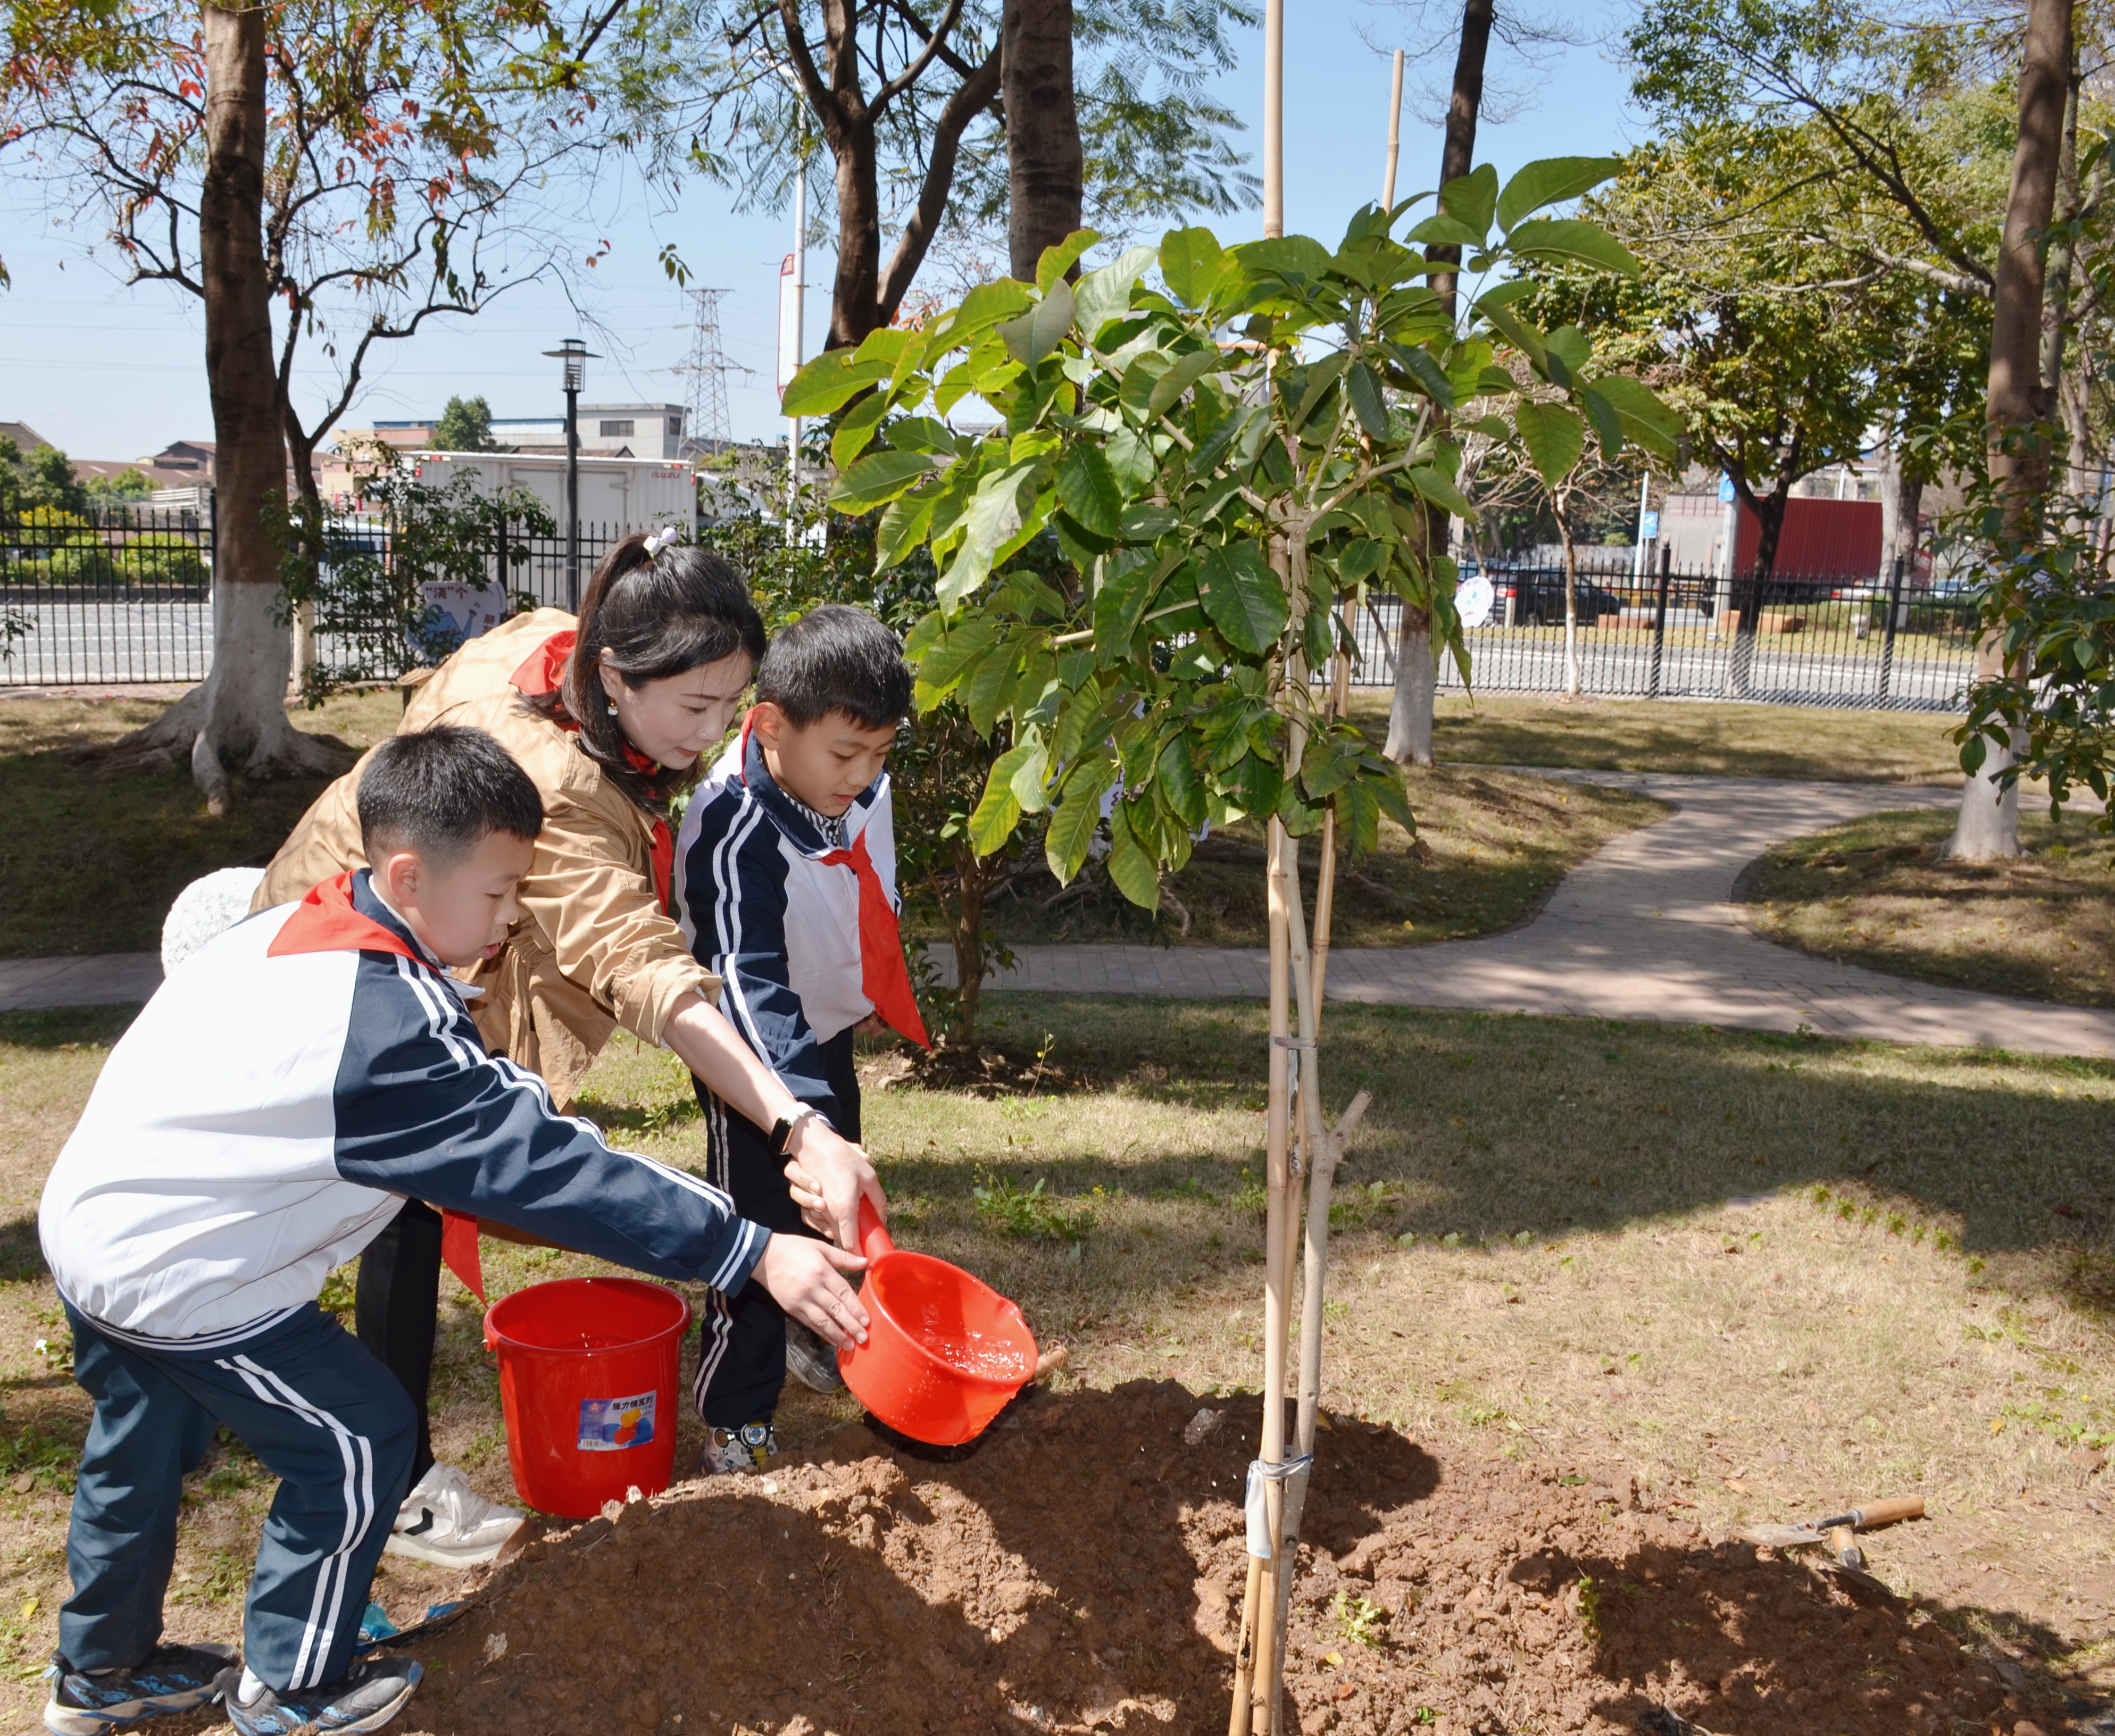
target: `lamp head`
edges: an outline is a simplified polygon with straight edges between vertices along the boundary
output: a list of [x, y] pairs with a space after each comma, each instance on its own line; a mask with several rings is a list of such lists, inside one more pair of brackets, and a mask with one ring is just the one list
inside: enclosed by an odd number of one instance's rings
[[574, 394], [585, 389], [585, 360], [600, 358], [594, 352], [587, 351], [582, 341], [576, 337], [563, 340], [559, 348], [543, 353], [546, 355], [561, 360], [563, 373], [562, 390]]

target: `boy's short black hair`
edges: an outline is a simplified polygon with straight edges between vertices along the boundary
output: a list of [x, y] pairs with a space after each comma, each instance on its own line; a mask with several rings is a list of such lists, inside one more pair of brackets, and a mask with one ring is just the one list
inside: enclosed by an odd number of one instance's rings
[[825, 603], [773, 638], [755, 676], [756, 699], [773, 703], [796, 727], [805, 728], [834, 712], [843, 712], [868, 730], [895, 726], [908, 712], [913, 681], [897, 636], [872, 616], [852, 606]]
[[545, 815], [540, 796], [530, 776], [491, 735], [476, 727], [438, 724], [421, 731], [394, 735], [375, 749], [359, 782], [356, 802], [363, 849], [371, 863], [390, 850], [410, 848], [435, 869], [445, 872], [471, 853], [488, 834], [498, 831], [529, 841], [539, 833]]

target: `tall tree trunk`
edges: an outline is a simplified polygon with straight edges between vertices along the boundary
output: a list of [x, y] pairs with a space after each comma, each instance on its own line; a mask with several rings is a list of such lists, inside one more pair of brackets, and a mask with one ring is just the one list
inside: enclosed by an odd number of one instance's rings
[[879, 308], [881, 231], [876, 138], [870, 124], [852, 124], [833, 130], [836, 194], [839, 215], [839, 236], [828, 348], [855, 346], [881, 323]]
[[1906, 585], [1915, 571], [1924, 478], [1902, 464], [1898, 441], [1892, 441], [1884, 451], [1882, 483], [1883, 545], [1879, 579], [1883, 584], [1889, 582], [1895, 561], [1901, 561]]
[[[1437, 686], [1437, 664], [1428, 612], [1406, 600], [1397, 648], [1397, 670], [1385, 755], [1400, 764], [1432, 765], [1433, 712]], [[1493, 0], [1466, 0], [1443, 148], [1441, 187], [1471, 169], [1493, 10]], [[1451, 322], [1456, 315], [1457, 277], [1452, 270], [1435, 273], [1429, 280]], [[1426, 552], [1447, 551], [1446, 516], [1427, 506], [1425, 510]], [[1427, 248], [1427, 262], [1458, 265], [1460, 248], [1437, 245]]]
[[209, 678], [151, 726], [117, 743], [113, 757], [121, 762], [169, 761], [186, 753], [212, 813], [224, 813], [233, 799], [232, 777], [329, 773], [347, 763], [336, 746], [293, 730], [285, 708], [292, 645], [282, 610], [278, 547], [264, 519], [270, 495], [286, 488], [287, 469], [270, 311], [270, 279], [262, 240], [267, 133], [266, 14], [261, 7], [236, 8], [206, 0], [200, 8], [207, 81], [199, 222], [200, 268], [205, 312], [205, 361], [215, 431], [215, 556], [213, 591], [213, 662]]
[[1073, 78], [1073, 0], [1005, 0], [1002, 34], [1001, 71], [1009, 165], [1009, 247], [1012, 276], [1033, 283], [1041, 254], [1081, 227], [1084, 164]]
[[[2053, 405], [2044, 383], [2044, 330], [2046, 235], [2054, 211], [2072, 68], [2071, 0], [2030, 0], [2019, 86], [2019, 130], [1994, 290], [1986, 416], [1990, 473], [2003, 493], [2007, 537], [2025, 543], [2036, 537], [2050, 485], [2052, 456], [2047, 433]], [[1982, 767], [1966, 784], [1959, 817], [1945, 854], [1968, 860], [2003, 859], [2019, 856], [2017, 790], [2002, 782], [2023, 744], [2016, 736], [2007, 748], [1992, 747]], [[2004, 673], [2003, 648], [1997, 634], [1990, 632], [1978, 646], [1978, 678]]]

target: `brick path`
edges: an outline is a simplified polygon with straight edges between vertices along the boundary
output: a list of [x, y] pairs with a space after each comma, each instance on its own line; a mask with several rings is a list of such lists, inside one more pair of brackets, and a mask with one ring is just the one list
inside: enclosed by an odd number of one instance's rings
[[[1825, 1034], [1909, 1043], [1989, 1046], [2026, 1051], [2115, 1057], [2115, 1012], [2058, 1007], [1925, 985], [1809, 956], [1754, 936], [1728, 900], [1741, 868], [1777, 842], [1893, 808], [1952, 805], [1958, 793], [1942, 789], [1639, 774], [1548, 774], [1638, 789], [1675, 805], [1669, 818], [1617, 838], [1562, 882], [1540, 915], [1522, 928], [1487, 938], [1397, 948], [1341, 948], [1331, 955], [1327, 993], [1332, 1001], [1788, 1030], [1805, 1025]], [[1020, 946], [1016, 970], [991, 979], [991, 988], [1193, 998], [1259, 998], [1266, 987], [1267, 957], [1260, 949], [1079, 945]], [[155, 954], [0, 961], [0, 1010], [142, 1001], [160, 979]]]

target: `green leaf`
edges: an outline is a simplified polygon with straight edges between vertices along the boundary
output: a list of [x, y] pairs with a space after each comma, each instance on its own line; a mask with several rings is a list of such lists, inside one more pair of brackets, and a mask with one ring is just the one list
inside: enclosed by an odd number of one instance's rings
[[1251, 655], [1261, 655], [1275, 643], [1287, 625], [1290, 616], [1283, 586], [1253, 545], [1246, 542], [1206, 549], [1200, 563], [1199, 591], [1207, 614], [1234, 648]]
[[1103, 562], [1102, 579], [1093, 603], [1096, 646], [1111, 661], [1126, 657], [1133, 635], [1158, 584], [1159, 576], [1147, 551], [1126, 551]]
[[1098, 448], [1085, 442], [1073, 447], [1059, 462], [1054, 478], [1058, 499], [1065, 511], [1083, 529], [1098, 536], [1112, 538], [1117, 534], [1122, 501], [1118, 485], [1106, 458]]
[[1068, 273], [1076, 261], [1101, 238], [1096, 231], [1083, 228], [1072, 231], [1063, 241], [1044, 249], [1039, 259], [1036, 273], [1036, 286], [1048, 295], [1054, 285]]
[[[920, 687], [931, 693], [935, 704], [952, 689], [968, 666], [989, 650], [998, 637], [996, 625], [987, 619], [974, 618], [964, 621], [943, 634], [938, 643], [915, 661], [915, 672]], [[937, 611], [928, 621], [940, 620]]]
[[1585, 431], [1583, 418], [1566, 405], [1524, 400], [1515, 406], [1515, 422], [1532, 462], [1547, 487], [1554, 488], [1580, 460], [1585, 449]]
[[1010, 839], [1021, 816], [1021, 808], [1006, 781], [998, 775], [1007, 756], [993, 765], [984, 790], [969, 820], [970, 845], [979, 858], [989, 857], [1002, 849]]
[[851, 515], [868, 512], [893, 500], [934, 469], [933, 460], [923, 454], [890, 451], [876, 451], [861, 458], [843, 474], [829, 497], [832, 504]]
[[1213, 232], [1201, 227], [1172, 231], [1164, 237], [1158, 254], [1163, 278], [1172, 295], [1179, 301], [1193, 308], [1206, 304], [1225, 272], [1225, 257]]
[[1126, 425], [1114, 431], [1107, 442], [1107, 456], [1121, 493], [1128, 496], [1139, 494], [1149, 488], [1158, 472], [1158, 459], [1149, 438]]
[[1128, 313], [1134, 287], [1156, 260], [1155, 250], [1140, 245], [1126, 250], [1113, 263], [1084, 275], [1075, 286], [1076, 323], [1084, 337], [1092, 342], [1111, 320]]
[[876, 428], [889, 407], [888, 395], [878, 390], [856, 403], [842, 416], [832, 436], [831, 456], [833, 465], [842, 473], [846, 469], [872, 439]]
[[1024, 314], [997, 326], [997, 330], [1012, 359], [1033, 368], [1056, 349], [1070, 331], [1076, 305], [1071, 286], [1060, 279]]
[[1608, 398], [1591, 386], [1581, 387], [1577, 394], [1579, 402], [1593, 426], [1604, 457], [1612, 459], [1618, 454], [1625, 442], [1621, 417]]
[[1454, 217], [1441, 213], [1426, 218], [1406, 232], [1402, 240], [1409, 246], [1429, 246], [1437, 245], [1470, 247], [1481, 246], [1484, 235]]
[[988, 736], [1005, 706], [1006, 696], [1018, 668], [1015, 642], [1009, 638], [1002, 639], [984, 657], [967, 671], [957, 694], [979, 735]]
[[1022, 520], [1017, 496], [1022, 482], [1035, 465], [1032, 460], [994, 470], [981, 480], [963, 515], [963, 542], [937, 586], [937, 597], [943, 608], [951, 610], [986, 581], [997, 550], [1018, 531]]
[[1443, 409], [1452, 410], [1457, 405], [1457, 396], [1451, 379], [1432, 354], [1419, 345], [1397, 345], [1390, 346], [1390, 353], [1429, 397]]
[[1624, 422], [1626, 434], [1636, 443], [1661, 456], [1672, 456], [1681, 428], [1681, 417], [1642, 382], [1627, 375], [1611, 374], [1594, 380], [1592, 387], [1610, 403]]
[[889, 378], [892, 371], [892, 361], [879, 359], [861, 361], [852, 350], [830, 350], [804, 366], [788, 385], [782, 401], [780, 415], [789, 417], [824, 416], [836, 411], [864, 388]]
[[1501, 230], [1510, 233], [1523, 218], [1540, 208], [1580, 196], [1620, 172], [1621, 159], [1612, 157], [1562, 157], [1536, 160], [1523, 167], [1507, 183], [1496, 204], [1495, 219]]
[[1511, 234], [1509, 249], [1518, 257], [1575, 259], [1632, 278], [1640, 275], [1642, 268], [1637, 259], [1611, 236], [1594, 224], [1581, 220], [1539, 218], [1523, 222]]
[[1320, 280], [1329, 275], [1333, 259], [1328, 251], [1313, 238], [1304, 236], [1291, 236], [1246, 243], [1231, 250], [1234, 258], [1244, 269], [1254, 273], [1270, 273], [1292, 282]]
[[1209, 346], [1181, 356], [1154, 386], [1146, 405], [1148, 419], [1156, 419], [1168, 411], [1195, 382], [1222, 364], [1223, 359], [1216, 347]]
[[1039, 737], [1010, 751], [1000, 763], [1019, 759], [1008, 776], [1008, 786], [1025, 813], [1041, 813], [1049, 806], [1046, 787], [1048, 769], [1048, 751]]
[[1112, 845], [1107, 864], [1112, 882], [1130, 902], [1146, 910], [1157, 909], [1159, 901], [1158, 872], [1152, 853], [1135, 835], [1130, 815], [1131, 802], [1119, 801], [1111, 813], [1110, 825]]
[[884, 510], [876, 533], [877, 571], [887, 570], [902, 561], [924, 541], [938, 497], [938, 490], [929, 493], [901, 496]]
[[1369, 365], [1361, 360], [1352, 363], [1346, 373], [1346, 382], [1354, 413], [1365, 432], [1374, 440], [1384, 440], [1389, 433], [1389, 420], [1379, 379]]
[[1487, 163], [1473, 168], [1469, 173], [1447, 183], [1440, 192], [1440, 206], [1446, 214], [1468, 227], [1474, 233], [1474, 244], [1481, 246], [1490, 227], [1498, 191], [1498, 176], [1495, 167]]
[[1029, 304], [1030, 292], [1026, 286], [1010, 278], [1001, 278], [973, 287], [953, 312], [943, 314], [928, 329], [935, 356], [942, 348], [969, 346], [998, 323], [1023, 310]]
[[1448, 477], [1430, 466], [1415, 466], [1406, 474], [1406, 480], [1418, 495], [1455, 516], [1473, 521], [1477, 515], [1475, 507]]
[[1251, 751], [1241, 758], [1223, 776], [1222, 781], [1232, 791], [1242, 809], [1250, 814], [1266, 815], [1278, 808], [1283, 777], [1278, 766], [1262, 755]]
[[1069, 884], [1086, 860], [1099, 820], [1100, 798], [1114, 782], [1117, 770], [1113, 760], [1103, 757], [1080, 765], [1067, 777], [1045, 832], [1046, 861], [1061, 885]]
[[1178, 733], [1168, 740], [1155, 761], [1154, 776], [1168, 806], [1193, 828], [1204, 821], [1208, 809], [1207, 792], [1195, 774], [1187, 736]]

